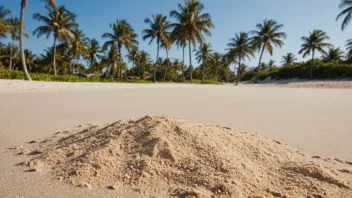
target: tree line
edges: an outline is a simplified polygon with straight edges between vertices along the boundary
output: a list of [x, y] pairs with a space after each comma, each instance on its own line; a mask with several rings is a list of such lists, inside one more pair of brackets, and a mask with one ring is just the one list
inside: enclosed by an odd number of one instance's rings
[[[265, 19], [262, 23], [258, 23], [253, 31], [236, 33], [234, 37], [230, 39], [225, 53], [214, 52], [212, 45], [206, 42], [206, 38], [211, 35], [211, 31], [214, 27], [210, 14], [205, 12], [205, 5], [198, 0], [185, 0], [184, 4], [178, 4], [177, 9], [170, 11], [169, 16], [158, 14], [145, 18], [146, 27], [141, 34], [142, 40], [156, 45], [157, 53], [153, 62], [150, 54], [138, 48], [138, 35], [127, 21], [123, 19], [118, 19], [113, 23], [109, 24], [110, 30], [101, 35], [104, 42], [101, 46], [97, 39], [86, 37], [76, 21], [76, 14], [67, 9], [66, 6], [56, 4], [55, 0], [43, 0], [47, 13], [34, 13], [32, 18], [41, 24], [33, 31], [32, 36], [52, 38], [53, 46], [44, 50], [42, 54], [35, 54], [28, 49], [24, 49], [23, 42], [23, 37], [29, 37], [28, 33], [24, 32], [24, 13], [27, 1], [21, 0], [21, 13], [19, 18], [11, 16], [11, 11], [0, 5], [0, 39], [10, 38], [11, 42], [7, 45], [0, 43], [0, 66], [10, 70], [17, 68], [23, 70], [26, 80], [31, 80], [29, 73], [71, 74], [74, 69], [83, 73], [91, 73], [104, 78], [125, 79], [129, 78], [150, 79], [154, 81], [183, 81], [187, 79], [192, 83], [194, 78], [201, 79], [202, 83], [207, 79], [214, 79], [227, 82], [236, 80], [236, 85], [241, 81], [241, 77], [246, 80], [250, 75], [257, 83], [261, 72], [276, 70], [275, 62], [271, 60], [267, 63], [262, 62], [263, 53], [273, 54], [275, 48], [281, 48], [287, 36], [283, 29], [284, 25], [272, 19]], [[347, 41], [347, 55], [339, 48], [335, 48], [328, 42], [329, 38], [323, 30], [312, 30], [308, 35], [301, 38], [302, 46], [298, 53], [304, 57], [311, 56], [311, 60], [304, 64], [309, 67], [307, 76], [312, 79], [317, 52], [324, 54], [319, 61], [323, 62], [337, 62], [343, 64], [349, 64], [352, 57], [352, 39]], [[341, 11], [336, 20], [343, 18], [341, 29], [345, 30], [352, 16], [352, 0], [342, 0], [340, 4]], [[282, 67], [295, 65], [297, 60], [293, 52], [282, 57]], [[182, 50], [182, 60], [174, 59], [169, 57], [169, 52], [172, 46]], [[256, 54], [260, 55], [257, 67], [249, 68], [244, 63], [245, 61], [254, 58]], [[199, 68], [194, 68], [192, 62], [193, 52], [199, 64]], [[165, 50], [166, 57], [159, 57], [160, 50]], [[189, 65], [185, 65], [186, 51], [188, 51]], [[88, 63], [88, 68], [79, 61], [85, 59]], [[235, 65], [236, 74], [230, 71], [231, 65]], [[132, 67], [128, 68], [126, 63], [132, 63]], [[123, 48], [129, 53], [123, 55]]]

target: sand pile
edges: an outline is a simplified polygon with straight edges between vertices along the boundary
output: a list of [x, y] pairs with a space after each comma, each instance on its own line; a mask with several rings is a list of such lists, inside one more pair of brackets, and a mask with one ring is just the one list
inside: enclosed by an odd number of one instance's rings
[[54, 136], [34, 144], [30, 150], [22, 148], [22, 154], [33, 155], [33, 159], [22, 164], [32, 171], [46, 171], [55, 178], [81, 187], [94, 188], [106, 187], [117, 190], [122, 185], [129, 185], [137, 191], [148, 197], [236, 197], [240, 198], [249, 197], [258, 198], [263, 197], [313, 197], [352, 197], [351, 173], [341, 172], [316, 164], [303, 154], [279, 142], [260, 137], [247, 133], [238, 132], [226, 127], [205, 125], [174, 118], [148, 116], [138, 120], [120, 121], [115, 123], [99, 126], [89, 126], [77, 131], [58, 132]]

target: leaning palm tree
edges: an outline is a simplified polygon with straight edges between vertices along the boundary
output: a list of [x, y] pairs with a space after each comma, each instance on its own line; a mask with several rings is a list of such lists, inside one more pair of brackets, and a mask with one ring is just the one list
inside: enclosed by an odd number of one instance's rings
[[281, 39], [286, 39], [286, 33], [279, 31], [283, 28], [283, 24], [279, 24], [274, 20], [273, 19], [267, 20], [267, 19], [263, 21], [263, 24], [257, 24], [257, 27], [258, 31], [251, 31], [252, 37], [254, 44], [260, 53], [260, 55], [255, 82], [257, 83], [259, 75], [262, 58], [263, 55], [265, 50], [267, 50], [271, 56], [273, 53], [273, 47], [275, 46], [281, 48], [284, 43]]
[[8, 9], [6, 9], [2, 6], [0, 6], [0, 39], [1, 37], [6, 38], [6, 34], [8, 31], [9, 30], [8, 25], [8, 17], [7, 19], [8, 15], [12, 12]]
[[201, 44], [205, 44], [205, 39], [203, 33], [207, 35], [207, 36], [211, 36], [210, 28], [213, 28], [214, 26], [212, 22], [210, 14], [201, 12], [204, 10], [204, 5], [200, 1], [196, 0], [185, 0], [185, 5], [178, 4], [179, 11], [173, 10], [170, 12], [170, 16], [175, 18], [178, 22], [174, 24], [175, 30], [180, 35], [188, 40], [189, 52], [190, 64], [189, 69], [190, 67], [190, 83], [192, 83], [192, 72], [193, 68], [192, 63], [192, 45], [196, 47], [197, 42]]
[[227, 44], [229, 52], [228, 55], [231, 56], [231, 59], [237, 59], [238, 64], [237, 75], [236, 86], [237, 86], [240, 80], [241, 74], [240, 65], [241, 67], [241, 62], [246, 60], [245, 59], [251, 60], [249, 59], [254, 56], [255, 50], [251, 40], [251, 38], [249, 38], [248, 34], [244, 32], [240, 32], [240, 34], [236, 34], [235, 37], [230, 40], [230, 43]]
[[[20, 38], [20, 47], [22, 66], [25, 77], [25, 80], [31, 81], [31, 78], [28, 72], [25, 59], [24, 46], [23, 41], [24, 23], [24, 19], [25, 9], [27, 5], [27, 0], [21, 0], [21, 4], [20, 19], [20, 34], [19, 32]], [[46, 4], [51, 5], [56, 8], [57, 7], [56, 4], [55, 0], [40, 0], [46, 2]]]
[[338, 20], [342, 17], [344, 17], [344, 19], [342, 23], [341, 28], [343, 30], [345, 30], [348, 24], [350, 23], [352, 15], [352, 0], [341, 0], [339, 7], [341, 10], [342, 8], [341, 14], [340, 12], [336, 19], [337, 20]]
[[322, 58], [324, 62], [341, 62], [345, 57], [344, 52], [338, 47], [339, 48], [330, 47], [327, 53], [323, 55], [323, 57]]
[[323, 49], [332, 45], [324, 41], [329, 40], [329, 38], [325, 32], [321, 30], [314, 30], [310, 33], [309, 37], [302, 37], [301, 39], [303, 42], [302, 46], [301, 44], [301, 49], [299, 52], [299, 54], [303, 54], [303, 58], [312, 53], [312, 58], [309, 76], [310, 80], [312, 77], [312, 76], [314, 61], [315, 52], [317, 51], [321, 53], [326, 54], [326, 51]]
[[119, 78], [122, 79], [122, 69], [123, 71], [122, 55], [121, 51], [122, 47], [124, 47], [129, 51], [137, 47], [138, 43], [137, 38], [138, 37], [129, 23], [125, 20], [118, 20], [117, 19], [116, 24], [110, 24], [111, 30], [112, 28], [112, 33], [104, 33], [102, 36], [103, 39], [107, 39], [109, 40], [105, 42], [103, 46], [103, 50], [104, 50], [114, 45], [117, 47], [119, 56], [118, 66], [119, 72]]
[[[18, 18], [13, 18], [13, 17], [8, 20], [8, 25], [9, 33], [11, 37], [12, 42], [10, 46], [11, 46], [10, 51], [10, 61], [9, 70], [13, 69], [12, 68], [12, 59], [13, 54], [12, 54], [15, 40], [19, 40], [19, 36], [20, 22]], [[22, 34], [28, 38], [28, 34], [26, 32], [22, 32], [24, 33]]]
[[297, 59], [293, 53], [287, 53], [287, 55], [283, 56], [282, 55], [282, 59], [281, 64], [282, 62], [283, 66], [292, 65], [296, 60], [297, 62]]
[[156, 66], [158, 62], [159, 58], [159, 49], [161, 45], [163, 42], [165, 43], [170, 34], [169, 30], [171, 27], [170, 23], [167, 21], [167, 17], [162, 15], [163, 14], [159, 14], [155, 15], [152, 15], [152, 19], [148, 18], [146, 18], [144, 22], [148, 24], [150, 28], [148, 29], [144, 29], [142, 33], [143, 37], [142, 36], [143, 40], [145, 40], [150, 39], [149, 44], [151, 44], [156, 38], [157, 48], [157, 53], [156, 62], [154, 66], [153, 76], [154, 80], [155, 83], [156, 81]]
[[213, 60], [212, 54], [213, 50], [211, 48], [213, 47], [209, 44], [202, 44], [199, 48], [198, 52], [197, 50], [196, 53], [196, 60], [200, 63], [202, 62], [201, 66], [202, 72], [202, 79], [201, 83], [204, 84], [204, 80], [205, 68], [209, 63], [209, 62]]
[[38, 21], [43, 22], [43, 25], [38, 27], [34, 30], [33, 35], [37, 35], [39, 37], [45, 35], [48, 39], [52, 33], [54, 37], [53, 49], [54, 49], [53, 55], [54, 55], [52, 66], [53, 64], [54, 74], [57, 75], [56, 64], [56, 53], [57, 41], [67, 41], [75, 38], [74, 30], [79, 27], [75, 21], [76, 15], [73, 13], [67, 10], [65, 6], [55, 7], [52, 5], [46, 5], [46, 9], [48, 13], [48, 17], [39, 13], [34, 13], [33, 18]]

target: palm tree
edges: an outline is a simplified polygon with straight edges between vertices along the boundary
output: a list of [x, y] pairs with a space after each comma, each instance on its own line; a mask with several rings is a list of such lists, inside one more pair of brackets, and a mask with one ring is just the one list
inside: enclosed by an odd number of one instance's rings
[[31, 67], [34, 63], [34, 59], [36, 58], [36, 54], [35, 54], [31, 51], [27, 49], [24, 51], [26, 59], [26, 63], [28, 66], [28, 70], [31, 71]]
[[347, 42], [346, 45], [346, 49], [347, 51], [348, 57], [352, 57], [352, 39], [350, 39], [345, 42]]
[[[15, 40], [18, 40], [19, 38], [19, 36], [20, 22], [18, 18], [13, 18], [13, 17], [8, 20], [8, 25], [9, 33], [11, 36], [12, 44], [11, 42], [10, 49], [10, 61], [9, 70], [11, 70], [13, 65], [12, 64], [12, 53], [14, 45]], [[24, 32], [23, 31], [24, 37], [25, 35], [28, 39], [28, 34]]]
[[76, 15], [71, 12], [67, 10], [65, 6], [55, 7], [52, 5], [47, 5], [46, 8], [49, 16], [45, 16], [39, 13], [34, 13], [33, 18], [38, 21], [43, 22], [44, 25], [38, 27], [34, 30], [33, 35], [37, 35], [39, 37], [45, 35], [48, 39], [52, 33], [54, 37], [54, 42], [53, 47], [54, 49], [53, 56], [54, 54], [53, 63], [54, 74], [57, 75], [56, 64], [56, 41], [67, 41], [75, 38], [75, 34], [72, 32], [79, 26], [75, 21]]
[[269, 20], [265, 20], [264, 19], [263, 24], [257, 24], [257, 27], [258, 31], [251, 31], [251, 34], [254, 35], [252, 39], [253, 39], [254, 44], [260, 53], [260, 57], [256, 76], [255, 83], [257, 83], [259, 75], [262, 57], [264, 53], [266, 49], [272, 56], [273, 52], [273, 45], [277, 47], [281, 48], [284, 43], [281, 39], [286, 39], [286, 33], [282, 32], [278, 32], [283, 28], [283, 24], [278, 24], [275, 20], [271, 19]]
[[171, 33], [171, 38], [175, 43], [177, 47], [181, 47], [182, 49], [182, 76], [183, 80], [185, 76], [184, 67], [185, 53], [185, 49], [187, 45], [187, 39], [185, 35], [183, 35], [181, 31], [178, 31], [180, 28], [176, 26], [172, 32]]
[[330, 50], [325, 54], [324, 54], [322, 58], [324, 62], [340, 62], [345, 58], [344, 53], [339, 47], [337, 48], [332, 47], [328, 49]]
[[9, 30], [8, 25], [8, 17], [7, 19], [8, 15], [12, 12], [8, 9], [6, 9], [2, 6], [0, 6], [0, 39], [1, 37], [6, 38], [6, 34], [8, 31]]
[[348, 24], [350, 23], [352, 15], [352, 1], [350, 0], [341, 0], [341, 2], [339, 6], [340, 9], [342, 9], [341, 14], [340, 12], [336, 19], [337, 20], [344, 16], [345, 17], [342, 23], [341, 29], [344, 30], [345, 30]]
[[106, 74], [107, 74], [109, 70], [111, 74], [116, 70], [113, 68], [116, 68], [119, 61], [119, 55], [118, 50], [116, 46], [117, 45], [112, 45], [108, 51], [103, 55], [98, 55], [98, 56], [101, 60], [100, 64], [104, 67], [108, 67], [106, 69]]
[[122, 71], [123, 67], [122, 62], [122, 55], [121, 51], [122, 47], [124, 47], [129, 51], [137, 47], [138, 43], [139, 42], [135, 39], [138, 37], [129, 23], [125, 20], [118, 20], [117, 19], [116, 24], [110, 24], [110, 28], [112, 29], [112, 33], [105, 32], [102, 36], [102, 38], [107, 39], [109, 40], [105, 42], [103, 46], [103, 50], [114, 45], [117, 47], [119, 56], [118, 66], [119, 72], [119, 78], [122, 79]]
[[92, 65], [97, 63], [97, 61], [96, 56], [100, 53], [102, 52], [101, 48], [98, 41], [95, 39], [91, 39], [87, 38], [87, 46], [86, 44], [87, 57], [85, 57], [89, 60], [90, 64], [90, 68], [91, 68], [94, 66]]
[[286, 56], [282, 56], [282, 61], [280, 62], [284, 65], [282, 66], [292, 65], [296, 60], [297, 62], [297, 59], [293, 53], [287, 53], [287, 54]]
[[168, 68], [171, 62], [170, 63], [169, 56], [169, 52], [173, 43], [173, 39], [172, 41], [168, 34], [165, 40], [162, 40], [160, 47], [164, 49], [165, 49], [166, 53], [166, 59], [164, 63], [165, 63], [164, 78], [164, 83], [166, 80], [166, 76]]
[[249, 38], [248, 34], [244, 32], [240, 32], [240, 35], [236, 34], [234, 38], [233, 37], [227, 45], [229, 48], [229, 54], [227, 55], [231, 56], [231, 59], [238, 59], [238, 66], [237, 75], [236, 86], [237, 86], [240, 80], [241, 75], [240, 64], [241, 66], [241, 61], [245, 61], [245, 59], [251, 60], [249, 59], [254, 56], [255, 50], [252, 43], [251, 38]]
[[[23, 41], [24, 23], [24, 16], [25, 8], [27, 5], [27, 0], [21, 0], [21, 4], [20, 19], [20, 34], [19, 32], [20, 40], [20, 47], [22, 66], [25, 77], [25, 80], [31, 81], [32, 80], [28, 72], [25, 59], [24, 46]], [[56, 0], [40, 0], [46, 2], [46, 4], [51, 5], [55, 8], [57, 7], [55, 1]]]
[[87, 57], [87, 54], [88, 52], [86, 48], [88, 44], [88, 39], [84, 33], [80, 30], [75, 30], [74, 32], [73, 30], [74, 38], [75, 39], [72, 39], [68, 46], [69, 46], [69, 55], [70, 53], [73, 57], [73, 61], [77, 61], [84, 57]]
[[209, 44], [202, 44], [199, 48], [198, 52], [197, 50], [196, 53], [196, 60], [200, 63], [202, 62], [201, 66], [202, 72], [202, 84], [204, 84], [204, 77], [205, 65], [206, 67], [208, 63], [213, 60], [212, 54], [213, 50], [210, 48], [213, 47]]
[[267, 65], [269, 69], [270, 70], [275, 67], [275, 63], [276, 61], [271, 59], [268, 63]]
[[200, 1], [196, 0], [185, 0], [185, 5], [178, 4], [179, 11], [173, 10], [170, 12], [170, 16], [177, 19], [178, 23], [174, 24], [175, 30], [180, 35], [188, 40], [189, 52], [190, 64], [189, 69], [190, 67], [190, 82], [192, 85], [192, 69], [193, 71], [192, 62], [192, 44], [195, 49], [197, 42], [204, 45], [205, 39], [203, 33], [207, 35], [207, 36], [211, 36], [210, 28], [213, 28], [214, 26], [212, 22], [210, 14], [206, 13], [201, 13], [204, 9], [204, 5]]
[[329, 39], [329, 38], [325, 32], [321, 30], [314, 30], [310, 33], [309, 37], [302, 37], [301, 39], [303, 42], [302, 46], [301, 44], [301, 49], [298, 54], [302, 54], [303, 52], [303, 58], [312, 53], [312, 59], [311, 64], [309, 77], [310, 79], [312, 78], [312, 74], [314, 62], [314, 58], [315, 52], [316, 50], [321, 53], [326, 54], [326, 52], [323, 48], [331, 46], [331, 44], [327, 43], [324, 42]]
[[145, 19], [145, 23], [149, 24], [150, 29], [145, 29], [142, 31], [143, 39], [144, 40], [150, 39], [149, 44], [151, 44], [156, 38], [157, 48], [157, 53], [156, 62], [154, 66], [153, 76], [154, 80], [155, 83], [156, 81], [156, 66], [158, 62], [159, 58], [159, 49], [161, 45], [164, 41], [164, 44], [169, 36], [170, 32], [168, 31], [171, 27], [170, 23], [167, 21], [167, 17], [162, 15], [163, 14], [158, 14], [156, 15], [152, 15], [152, 19], [148, 18]]
[[219, 74], [222, 68], [222, 65], [223, 67], [221, 60], [222, 62], [222, 57], [223, 55], [219, 53], [215, 52], [216, 53], [213, 53], [211, 62], [212, 68], [212, 77], [218, 80], [219, 80]]
[[139, 52], [137, 48], [133, 49], [132, 49], [126, 57], [130, 63], [131, 61], [133, 65], [133, 68], [137, 67], [136, 66], [137, 61], [138, 63], [139, 56], [138, 58]]

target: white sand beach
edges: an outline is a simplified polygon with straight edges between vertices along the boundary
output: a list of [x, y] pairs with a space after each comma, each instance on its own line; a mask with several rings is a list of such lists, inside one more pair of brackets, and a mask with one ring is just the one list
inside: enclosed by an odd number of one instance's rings
[[[144, 85], [134, 84], [98, 84], [31, 82], [0, 80], [0, 197], [118, 197], [141, 197], [138, 193], [127, 187], [122, 189], [118, 192], [101, 189], [90, 190], [77, 188], [49, 177], [44, 172], [25, 173], [22, 168], [14, 166], [18, 163], [31, 158], [30, 156], [16, 156], [5, 148], [26, 144], [25, 142], [48, 137], [57, 132], [74, 128], [79, 125], [86, 124], [101, 124], [114, 122], [123, 119], [135, 119], [150, 115], [162, 115], [181, 118], [197, 122], [231, 127], [237, 130], [247, 132], [279, 141], [294, 147], [309, 155], [317, 155], [323, 158], [340, 159], [344, 161], [352, 161], [352, 89], [302, 88], [286, 88], [283, 84], [279, 87], [263, 85], [254, 86], [244, 85], [238, 87], [230, 86], [170, 84], [148, 84]], [[340, 165], [348, 167], [345, 163]]]

